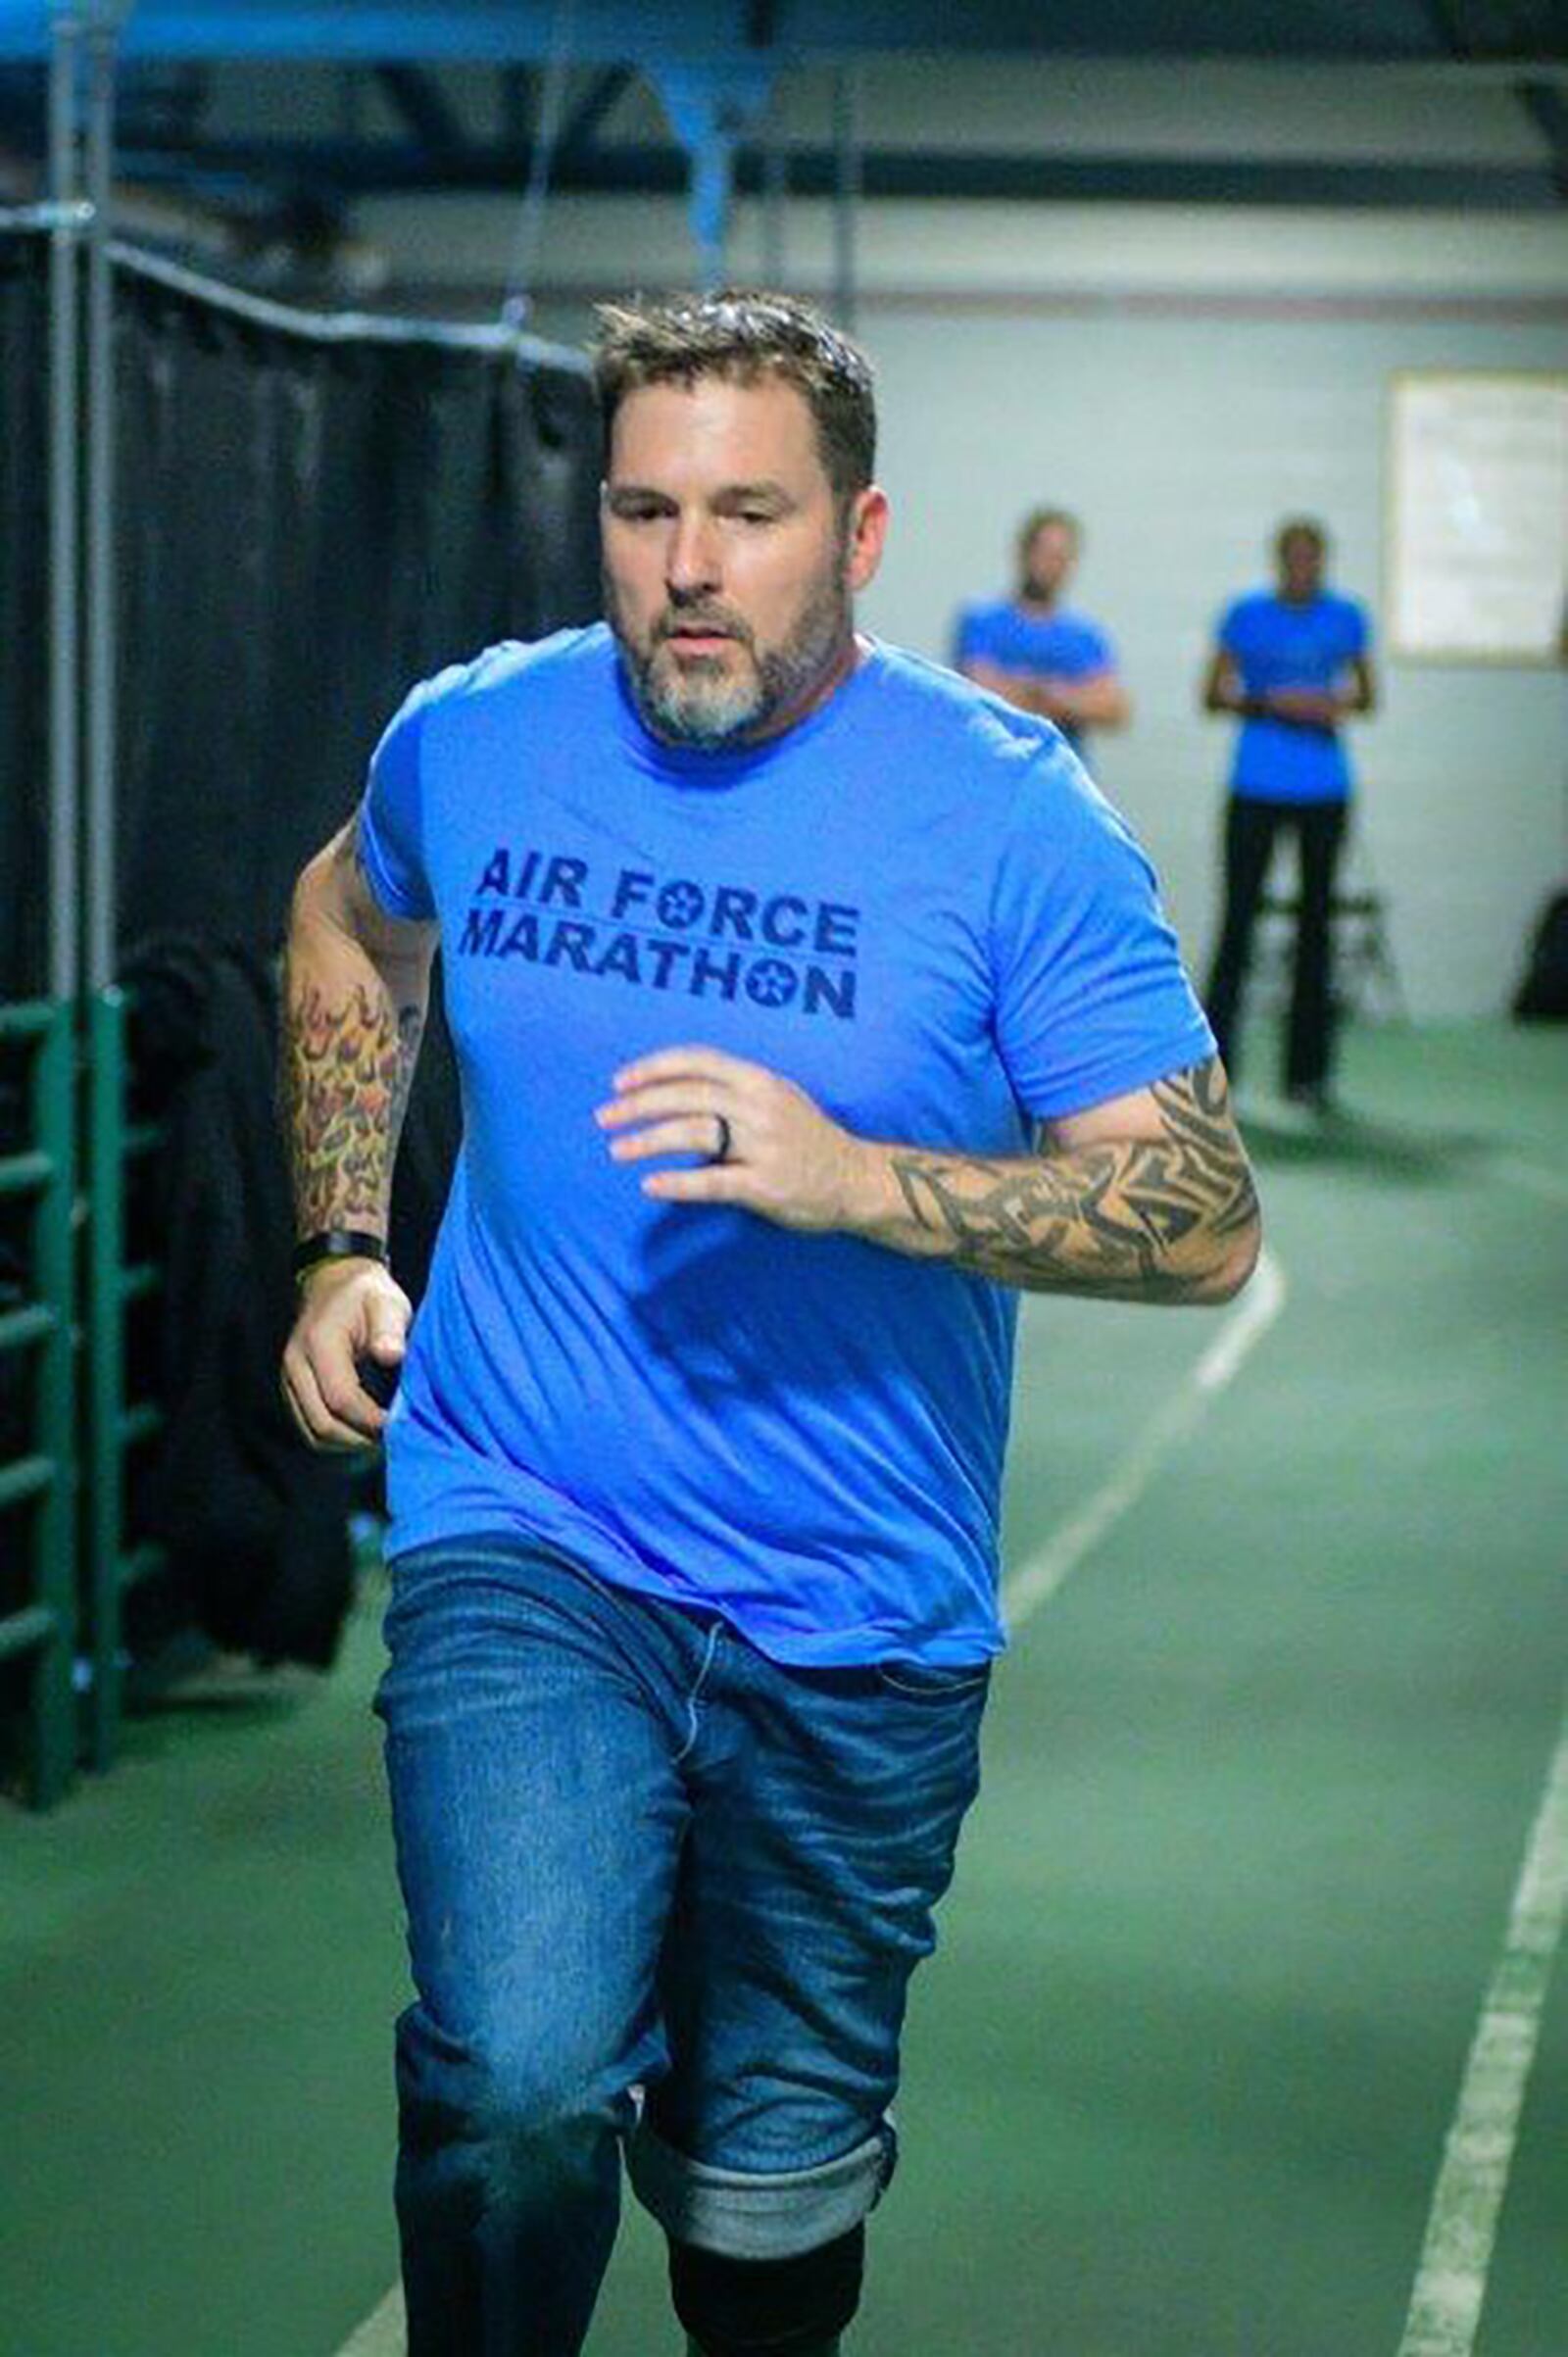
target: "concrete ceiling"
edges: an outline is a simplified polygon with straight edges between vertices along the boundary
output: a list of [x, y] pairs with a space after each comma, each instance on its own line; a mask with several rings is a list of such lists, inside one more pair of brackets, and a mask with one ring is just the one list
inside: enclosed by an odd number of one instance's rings
[[[718, 157], [730, 186], [744, 193], [785, 173], [791, 194], [893, 197], [1554, 211], [1568, 203], [1568, 0], [77, 0], [77, 11], [112, 26], [120, 61], [119, 166], [125, 181], [187, 203], [332, 224], [364, 195], [470, 191], [514, 196], [547, 172], [552, 193], [679, 194]], [[49, 0], [0, 0], [0, 185], [24, 197], [42, 160]]]
[[[663, 57], [710, 60], [765, 52], [794, 65], [910, 51], [962, 51], [995, 55], [1232, 56], [1403, 61], [1461, 58], [1529, 66], [1568, 55], [1568, 17], [1561, 0], [290, 0], [272, 7], [256, 0], [75, 0], [75, 13], [119, 21], [127, 57], [538, 62], [564, 43], [584, 63], [611, 64]], [[0, 0], [0, 54], [41, 57], [48, 47], [51, 0]]]

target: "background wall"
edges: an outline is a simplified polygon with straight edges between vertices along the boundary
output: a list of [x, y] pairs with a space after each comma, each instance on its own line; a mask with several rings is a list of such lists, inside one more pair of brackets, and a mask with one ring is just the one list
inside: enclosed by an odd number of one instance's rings
[[[1214, 823], [1233, 729], [1199, 713], [1195, 692], [1218, 612], [1229, 596], [1266, 577], [1270, 526], [1293, 509], [1323, 516], [1335, 539], [1337, 583], [1378, 611], [1383, 554], [1386, 386], [1400, 367], [1549, 367], [1567, 358], [1560, 329], [1446, 319], [1227, 316], [1197, 304], [1097, 317], [1024, 309], [884, 308], [869, 304], [863, 325], [884, 371], [887, 478], [905, 514], [867, 617], [892, 638], [941, 653], [955, 589], [1003, 581], [1013, 519], [1037, 496], [1080, 512], [1090, 534], [1078, 585], [1081, 603], [1113, 630], [1136, 702], [1132, 728], [1099, 740], [1096, 770], [1156, 854], [1172, 911], [1194, 952], [1204, 950], [1213, 911]], [[1563, 860], [1564, 781], [1568, 763], [1562, 676], [1548, 672], [1397, 665], [1383, 661], [1383, 712], [1351, 733], [1363, 817], [1356, 864], [1389, 894], [1396, 962], [1414, 1010], [1441, 1016], [1495, 1008], [1513, 984], [1523, 929]]]
[[[1216, 614], [1228, 597], [1266, 578], [1268, 536], [1287, 510], [1318, 514], [1334, 534], [1336, 581], [1382, 615], [1389, 381], [1406, 368], [1568, 369], [1568, 227], [1553, 217], [887, 201], [862, 207], [858, 233], [858, 329], [882, 370], [883, 471], [897, 518], [883, 574], [863, 609], [871, 628], [929, 655], [943, 655], [956, 600], [1005, 585], [1015, 518], [1039, 499], [1079, 511], [1089, 534], [1077, 594], [1118, 640], [1137, 709], [1131, 729], [1100, 741], [1096, 768], [1156, 856], [1172, 913], [1200, 964], [1216, 915], [1215, 829], [1231, 731], [1198, 712], [1196, 691]], [[1541, 900], [1568, 866], [1568, 703], [1562, 673], [1541, 668], [1394, 664], [1382, 657], [1383, 711], [1351, 737], [1362, 789], [1360, 837], [1350, 873], [1387, 891], [1396, 960], [1412, 1012], [1433, 1019], [1494, 1011], [1506, 1003]], [[542, 331], [577, 341], [590, 329], [593, 296], [690, 282], [691, 251], [681, 205], [578, 197], [549, 207], [535, 318]], [[390, 254], [397, 279], [434, 301], [505, 279], [516, 213], [490, 200], [367, 203], [358, 225]], [[786, 281], [825, 295], [834, 285], [831, 207], [793, 203], [786, 218]], [[760, 207], [739, 207], [731, 244], [734, 274], [756, 275], [763, 253]]]

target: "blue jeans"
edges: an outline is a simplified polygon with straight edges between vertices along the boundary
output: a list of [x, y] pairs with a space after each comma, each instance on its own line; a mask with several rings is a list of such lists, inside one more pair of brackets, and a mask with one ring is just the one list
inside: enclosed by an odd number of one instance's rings
[[845, 2234], [873, 2206], [891, 2171], [900, 2035], [910, 1971], [934, 1944], [933, 1909], [951, 1880], [959, 1822], [975, 1792], [987, 1670], [789, 1670], [771, 1662], [722, 1621], [616, 1590], [525, 1543], [491, 1537], [428, 1546], [396, 1559], [386, 1632], [390, 1662], [378, 1691], [416, 1999], [398, 2022], [398, 2201], [411, 2357], [568, 2357], [581, 2346], [617, 2226], [622, 2149], [635, 2191], [671, 2236], [738, 2258], [785, 2257]]

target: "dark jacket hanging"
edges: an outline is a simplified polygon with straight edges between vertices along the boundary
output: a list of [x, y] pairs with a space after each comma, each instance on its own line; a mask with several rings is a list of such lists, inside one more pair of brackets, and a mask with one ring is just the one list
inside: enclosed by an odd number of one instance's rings
[[325, 1667], [333, 1658], [351, 1592], [349, 1470], [345, 1460], [312, 1454], [295, 1433], [280, 1399], [277, 1372], [293, 1315], [291, 1209], [286, 1166], [273, 1097], [277, 1002], [270, 964], [255, 956], [168, 935], [145, 944], [126, 971], [133, 997], [132, 1060], [139, 1102], [166, 1129], [153, 1182], [166, 1265], [153, 1366], [131, 1371], [162, 1405], [167, 1423], [134, 1491], [136, 1521], [168, 1548], [174, 1577], [196, 1623], [220, 1645], [270, 1662], [287, 1659]]

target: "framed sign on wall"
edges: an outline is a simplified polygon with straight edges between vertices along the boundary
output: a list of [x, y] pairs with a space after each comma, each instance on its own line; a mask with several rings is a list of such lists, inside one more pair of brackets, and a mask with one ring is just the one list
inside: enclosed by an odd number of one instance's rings
[[1408, 661], [1524, 664], [1560, 663], [1568, 643], [1568, 372], [1407, 371], [1394, 376], [1391, 395], [1386, 634], [1393, 657]]

